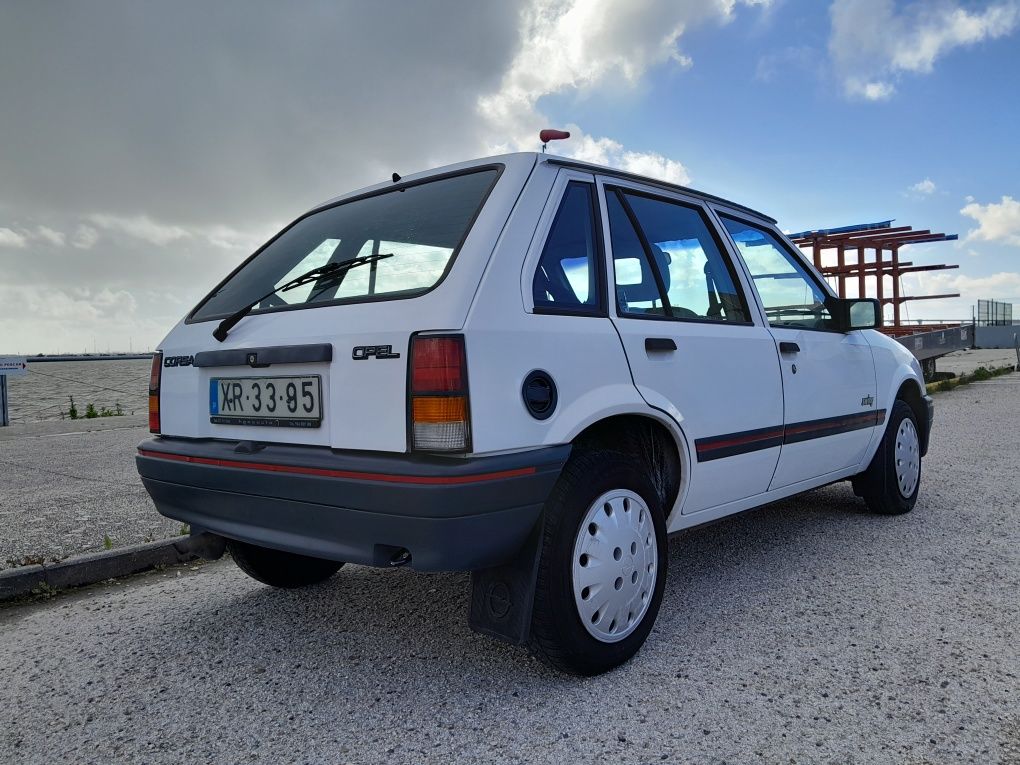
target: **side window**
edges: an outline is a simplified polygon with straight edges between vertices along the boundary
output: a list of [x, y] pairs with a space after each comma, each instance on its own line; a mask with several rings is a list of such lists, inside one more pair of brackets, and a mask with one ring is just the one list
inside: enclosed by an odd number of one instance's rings
[[533, 296], [536, 309], [568, 312], [597, 313], [601, 310], [599, 282], [598, 245], [592, 183], [569, 182], [547, 239], [533, 279]]
[[767, 229], [725, 216], [720, 217], [735, 242], [752, 277], [765, 309], [770, 325], [778, 327], [798, 327], [810, 329], [831, 329], [832, 317], [825, 304], [827, 295], [794, 255]]
[[[736, 279], [731, 266], [725, 258], [701, 211], [686, 205], [617, 190], [607, 194], [618, 304], [621, 315], [656, 315], [689, 320], [703, 320], [745, 323], [749, 321], [746, 304], [736, 286]], [[628, 205], [641, 231], [635, 231], [627, 211]]]

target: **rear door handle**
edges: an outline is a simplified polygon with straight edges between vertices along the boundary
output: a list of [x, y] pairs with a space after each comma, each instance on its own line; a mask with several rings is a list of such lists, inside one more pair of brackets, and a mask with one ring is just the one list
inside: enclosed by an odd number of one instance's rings
[[674, 340], [670, 338], [645, 338], [645, 347], [646, 351], [677, 351], [677, 346]]
[[795, 342], [789, 342], [785, 341], [779, 343], [779, 348], [781, 353], [799, 353], [800, 349], [799, 345]]

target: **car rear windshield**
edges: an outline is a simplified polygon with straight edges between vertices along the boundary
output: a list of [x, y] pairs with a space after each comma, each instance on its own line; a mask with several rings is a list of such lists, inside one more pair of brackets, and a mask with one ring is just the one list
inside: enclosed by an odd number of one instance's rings
[[192, 313], [191, 322], [223, 318], [314, 268], [372, 255], [388, 256], [349, 269], [340, 278], [335, 275], [272, 295], [258, 303], [252, 313], [300, 307], [416, 296], [433, 288], [446, 274], [475, 217], [499, 174], [495, 167], [478, 170], [419, 183], [337, 204], [299, 219], [229, 277]]

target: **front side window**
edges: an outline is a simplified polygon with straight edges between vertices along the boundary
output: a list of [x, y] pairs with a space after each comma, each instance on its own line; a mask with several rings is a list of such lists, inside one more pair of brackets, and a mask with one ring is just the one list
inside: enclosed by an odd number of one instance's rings
[[777, 327], [797, 327], [811, 329], [832, 329], [832, 317], [826, 306], [827, 295], [794, 255], [767, 229], [725, 216], [720, 216], [741, 254], [764, 306], [770, 325]]
[[570, 182], [567, 186], [534, 274], [532, 290], [535, 308], [541, 311], [561, 311], [573, 313], [598, 313], [601, 309], [599, 282], [600, 275], [592, 183]]
[[[735, 276], [701, 212], [693, 207], [656, 198], [615, 190], [607, 193], [618, 304], [621, 314], [666, 316], [681, 319], [745, 323], [749, 321], [746, 305], [736, 286]], [[640, 228], [640, 234], [633, 226], [627, 207]]]
[[311, 307], [328, 303], [416, 296], [429, 290], [441, 281], [499, 173], [492, 167], [442, 178], [338, 204], [309, 215], [292, 225], [232, 275], [194, 311], [190, 320], [198, 321], [223, 318], [305, 272], [330, 263], [343, 263], [357, 257], [374, 254], [390, 256], [349, 270], [340, 278], [334, 277], [276, 294], [260, 302], [253, 312], [289, 306]]

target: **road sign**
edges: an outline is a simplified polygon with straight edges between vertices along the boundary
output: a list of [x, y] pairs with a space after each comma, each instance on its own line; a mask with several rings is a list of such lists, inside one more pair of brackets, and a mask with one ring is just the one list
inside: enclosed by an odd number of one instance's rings
[[0, 356], [0, 376], [10, 376], [8, 377], [21, 376], [27, 374], [27, 363], [25, 357], [11, 356]]

